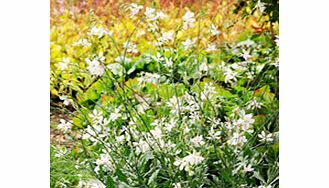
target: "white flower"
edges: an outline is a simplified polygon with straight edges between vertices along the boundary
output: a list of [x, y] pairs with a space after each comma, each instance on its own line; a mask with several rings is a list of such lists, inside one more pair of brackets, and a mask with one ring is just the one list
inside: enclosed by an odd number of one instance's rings
[[216, 89], [213, 85], [213, 83], [205, 83], [204, 88], [204, 89], [201, 93], [201, 99], [202, 101], [209, 100], [216, 94], [218, 93], [214, 90]]
[[207, 46], [206, 52], [209, 52], [216, 51], [216, 45], [212, 44], [208, 44], [208, 48]]
[[162, 43], [168, 42], [173, 40], [173, 37], [174, 33], [172, 32], [165, 32], [161, 34], [163, 35], [162, 36], [158, 38], [158, 41], [159, 45], [162, 45]]
[[152, 8], [146, 7], [146, 9], [145, 13], [144, 13], [146, 17], [148, 20], [149, 21], [155, 21], [157, 18], [156, 14], [156, 10]]
[[217, 131], [215, 132], [213, 127], [212, 126], [209, 132], [208, 131], [209, 137], [206, 137], [207, 139], [212, 140], [218, 140], [220, 137], [221, 132], [219, 131]]
[[124, 143], [123, 142], [125, 138], [125, 135], [119, 135], [121, 136], [117, 136], [115, 137], [116, 141], [116, 142], [120, 143]]
[[[108, 136], [108, 132], [105, 130], [107, 130], [106, 125], [109, 124], [110, 121], [102, 116], [103, 115], [98, 116], [97, 114], [97, 117], [93, 116], [93, 114], [89, 114], [90, 117], [91, 115], [92, 122], [92, 126], [88, 125], [86, 129], [84, 130], [84, 134], [82, 135], [82, 139], [89, 139], [93, 142], [99, 142], [98, 138], [103, 138]], [[96, 138], [94, 137], [98, 137]]]
[[155, 119], [150, 125], [155, 127], [156, 126], [162, 126], [164, 124], [165, 118], [161, 118], [163, 119]]
[[258, 1], [256, 7], [259, 8], [260, 12], [262, 12], [263, 13], [266, 8], [265, 5], [267, 5], [259, 0]]
[[189, 39], [188, 39], [183, 42], [182, 43], [183, 47], [184, 45], [184, 50], [186, 50], [192, 47], [193, 47], [194, 44], [196, 40], [194, 39], [193, 41]]
[[62, 61], [63, 62], [59, 62], [58, 65], [60, 68], [60, 70], [65, 70], [67, 68], [70, 63], [70, 58], [64, 58], [63, 56]]
[[98, 57], [94, 58], [97, 59], [99, 61], [104, 61], [105, 59], [105, 58], [102, 51], [100, 53], [99, 51]]
[[156, 13], [156, 17], [160, 19], [163, 19], [167, 17], [162, 11], [160, 11]]
[[199, 71], [203, 71], [207, 72], [209, 69], [209, 67], [206, 61], [204, 61], [204, 62], [200, 64], [199, 69]]
[[238, 114], [242, 114], [241, 110], [242, 111], [240, 108], [241, 107], [237, 107], [233, 109], [232, 112], [233, 114], [231, 115]]
[[237, 145], [241, 145], [245, 143], [246, 141], [247, 143], [247, 140], [245, 136], [241, 134], [235, 132], [234, 134], [233, 132], [233, 136], [228, 140], [228, 144], [235, 146]]
[[155, 23], [148, 23], [148, 27], [149, 27], [148, 31], [153, 32], [154, 32], [159, 29], [159, 26]]
[[99, 155], [101, 156], [96, 160], [95, 164], [96, 162], [97, 168], [96, 166], [95, 171], [97, 174], [101, 165], [105, 170], [109, 171], [109, 170], [113, 171], [115, 169], [114, 165], [111, 161], [111, 156], [108, 154], [103, 154], [105, 153]]
[[100, 38], [105, 35], [107, 35], [111, 36], [113, 32], [112, 31], [108, 31], [108, 30], [103, 28], [94, 26], [88, 33], [88, 35], [94, 36], [98, 36], [98, 38]]
[[176, 159], [174, 163], [175, 166], [179, 166], [180, 171], [181, 170], [186, 169], [186, 171], [189, 170], [188, 165], [189, 165], [187, 161], [183, 159]]
[[249, 165], [244, 165], [244, 172], [250, 172], [254, 171], [254, 167], [253, 169], [252, 167], [249, 163]]
[[104, 129], [104, 126], [108, 125], [110, 123], [110, 119], [105, 118], [101, 119], [104, 120], [99, 122], [98, 123], [103, 126]]
[[186, 126], [183, 130], [184, 135], [185, 134], [189, 133], [190, 129]]
[[263, 104], [262, 103], [257, 101], [256, 98], [253, 98], [252, 100], [247, 103], [247, 107], [246, 108], [247, 110], [252, 109], [252, 110], [256, 109], [260, 109]]
[[201, 117], [200, 113], [195, 111], [191, 112], [189, 116], [190, 122], [191, 123], [195, 123], [200, 121]]
[[211, 25], [209, 30], [212, 36], [214, 36], [220, 34], [220, 33], [215, 26], [216, 25], [211, 24], [213, 25]]
[[254, 132], [252, 131], [254, 130], [250, 129], [252, 124], [255, 122], [255, 121], [252, 116], [252, 114], [245, 114], [245, 111], [243, 110], [242, 109], [239, 113], [240, 118], [237, 120], [233, 120], [233, 125], [236, 127], [240, 130], [241, 128], [243, 131]]
[[159, 63], [163, 61], [164, 59], [158, 51], [156, 56], [152, 56], [152, 60], [153, 59], [157, 62]]
[[89, 43], [87, 39], [81, 39], [71, 45], [76, 46], [80, 46], [87, 47], [91, 45], [91, 43]]
[[140, 142], [133, 142], [134, 147], [135, 145], [136, 151], [137, 154], [144, 153], [150, 150], [150, 148], [147, 142], [142, 140], [138, 141]]
[[96, 59], [95, 59], [91, 61], [91, 60], [87, 58], [85, 59], [88, 65], [87, 69], [88, 69], [91, 75], [99, 76], [103, 75], [104, 71], [104, 68], [100, 62]]
[[155, 129], [151, 130], [150, 133], [152, 134], [155, 139], [161, 139], [162, 135], [162, 132], [160, 128], [159, 127], [155, 127]]
[[171, 113], [174, 114], [178, 113], [179, 112], [179, 108], [180, 100], [178, 97], [174, 96], [173, 97], [169, 99], [170, 100], [166, 102], [166, 106], [170, 108], [171, 108]]
[[243, 53], [242, 56], [246, 61], [251, 57], [252, 57], [249, 53], [249, 52], [243, 49]]
[[272, 188], [272, 186], [270, 185], [266, 186], [264, 185], [260, 185], [262, 186], [258, 186], [258, 188]]
[[202, 136], [197, 136], [191, 139], [191, 143], [195, 146], [199, 147], [205, 144], [204, 139], [203, 141], [203, 136], [201, 135]]
[[94, 125], [93, 129], [89, 124], [88, 126], [85, 130], [85, 132], [82, 136], [82, 139], [91, 139], [89, 140], [93, 142], [97, 142], [99, 141], [95, 138], [100, 131], [101, 131], [101, 127], [97, 125]]
[[91, 180], [83, 181], [85, 180], [80, 180], [78, 185], [77, 188], [106, 188], [106, 187], [103, 183], [96, 179], [89, 179]]
[[124, 42], [123, 47], [123, 48], [128, 50], [126, 51], [129, 53], [138, 53], [138, 50], [136, 48], [136, 44], [134, 44], [130, 42]]
[[262, 131], [261, 134], [258, 134], [259, 139], [260, 137], [260, 142], [272, 142], [274, 140], [273, 137], [272, 133], [268, 134], [265, 133], [265, 131]]
[[242, 67], [246, 67], [249, 63], [248, 61], [241, 61], [243, 62], [238, 62], [237, 64]]
[[102, 154], [99, 156], [101, 157], [96, 160], [96, 164], [97, 166], [101, 166], [103, 165], [107, 167], [111, 167], [112, 166], [111, 159], [110, 155], [106, 154]]
[[195, 112], [195, 111], [199, 110], [199, 106], [198, 104], [192, 96], [187, 92], [185, 92], [184, 99], [185, 97], [185, 101], [189, 104], [185, 106], [182, 106], [183, 109], [191, 112]]
[[232, 130], [234, 128], [232, 123], [229, 121], [227, 123], [226, 121], [223, 125], [229, 130]]
[[179, 166], [179, 170], [183, 170], [183, 169], [188, 172], [189, 172], [189, 175], [193, 175], [193, 171], [192, 173], [191, 168], [192, 166], [200, 164], [205, 159], [199, 154], [201, 153], [193, 152], [193, 154], [189, 154], [189, 155], [181, 159], [177, 159], [174, 163], [175, 166]]
[[103, 116], [101, 111], [97, 111], [95, 108], [93, 111], [93, 113], [89, 114], [89, 116], [92, 120], [93, 121], [98, 121], [103, 119]]
[[136, 3], [131, 3], [129, 7], [130, 11], [130, 18], [132, 18], [137, 14], [138, 14], [141, 9], [143, 9], [143, 6], [135, 4]]
[[57, 127], [57, 128], [65, 133], [69, 131], [71, 129], [72, 125], [72, 123], [64, 120], [65, 119], [60, 119], [60, 123]]
[[246, 124], [253, 124], [255, 121], [253, 118], [252, 114], [245, 114], [245, 112], [246, 111], [242, 110], [241, 111], [239, 114], [241, 118], [244, 122]]
[[248, 68], [246, 66], [248, 62], [246, 61], [242, 61], [244, 62], [240, 62], [231, 64], [231, 68], [238, 71], [243, 72], [248, 71]]
[[239, 64], [237, 63], [233, 63], [232, 65], [231, 63], [231, 68], [237, 70], [241, 69], [240, 68]]
[[232, 71], [233, 70], [227, 67], [224, 67], [223, 71], [224, 71], [225, 78], [224, 82], [226, 83], [230, 82], [234, 81], [233, 82], [237, 81], [237, 77], [236, 79], [237, 73]]
[[137, 95], [135, 95], [136, 99], [139, 100], [139, 99], [144, 101], [142, 102], [137, 105], [137, 109], [138, 113], [145, 114], [146, 110], [150, 109], [149, 108], [149, 105], [140, 97]]
[[252, 72], [247, 72], [246, 74], [248, 79], [250, 80], [254, 79], [254, 73]]
[[174, 128], [176, 123], [174, 119], [171, 119], [170, 122], [165, 124], [165, 129], [169, 132]]
[[165, 62], [164, 66], [168, 67], [168, 68], [172, 66], [173, 64], [171, 57], [169, 59], [165, 57]]
[[179, 182], [177, 183], [173, 183], [173, 188], [181, 188], [181, 183]]
[[139, 84], [150, 83], [156, 84], [158, 80], [160, 77], [160, 75], [156, 73], [151, 73], [145, 72], [143, 76], [142, 76], [137, 79]]
[[254, 46], [255, 44], [255, 42], [249, 39], [246, 40], [241, 42], [237, 44], [237, 47], [242, 47], [243, 46], [248, 48]]
[[63, 104], [67, 106], [71, 103], [72, 104], [73, 104], [73, 100], [72, 99], [68, 99], [68, 97], [66, 96], [61, 96], [59, 97], [61, 101], [62, 100], [63, 100]]
[[61, 149], [56, 150], [56, 151], [55, 157], [59, 157], [58, 158], [63, 156], [67, 153], [67, 149], [65, 148]]
[[123, 114], [119, 113], [120, 111], [120, 109], [119, 108], [115, 108], [114, 112], [110, 114], [110, 118], [109, 119], [110, 121], [114, 121], [123, 116], [121, 115]]
[[275, 42], [278, 47], [279, 47], [279, 36], [278, 35], [274, 36], [276, 37]]
[[114, 63], [107, 65], [107, 67], [113, 74], [118, 76], [122, 76], [123, 72], [123, 66], [121, 64], [117, 63]]
[[275, 61], [270, 64], [276, 66], [274, 67], [279, 67], [279, 59], [278, 58], [274, 60]]
[[187, 11], [183, 17], [182, 20], [183, 18], [183, 29], [186, 30], [190, 27], [193, 27], [194, 25], [195, 20], [194, 15], [194, 13], [190, 11]]

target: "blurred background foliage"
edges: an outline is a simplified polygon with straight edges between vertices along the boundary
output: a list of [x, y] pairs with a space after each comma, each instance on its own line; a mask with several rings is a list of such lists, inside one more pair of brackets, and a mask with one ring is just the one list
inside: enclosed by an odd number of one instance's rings
[[[200, 24], [201, 32], [200, 47], [204, 50], [209, 42], [215, 43], [222, 47], [244, 40], [249, 36], [255, 34], [261, 35], [267, 32], [271, 34], [270, 40], [274, 40], [276, 35], [278, 35], [278, 1], [274, 0], [263, 0], [262, 2], [266, 4], [264, 11], [257, 11], [259, 5], [257, 0], [210, 0], [206, 1], [194, 0], [156, 0], [152, 1], [142, 0], [133, 1], [129, 0], [51, 0], [51, 10], [50, 14], [51, 29], [50, 27], [51, 55], [50, 60], [51, 70], [50, 74], [51, 78], [50, 84], [51, 98], [52, 102], [59, 102], [59, 96], [70, 94], [75, 98], [79, 98], [78, 94], [90, 89], [95, 90], [100, 89], [88, 75], [80, 72], [81, 68], [85, 68], [85, 58], [89, 58], [93, 54], [103, 53], [106, 58], [106, 63], [109, 64], [115, 61], [114, 59], [119, 55], [116, 50], [109, 50], [115, 48], [122, 51], [122, 45], [134, 29], [137, 19], [130, 19], [127, 9], [125, 5], [132, 2], [146, 6], [153, 7], [160, 9], [170, 18], [160, 24], [163, 30], [174, 31], [181, 22], [181, 17], [185, 14], [186, 10], [190, 10], [196, 13], [196, 16], [201, 16], [202, 21]], [[112, 31], [118, 46], [114, 46], [109, 39], [105, 37], [98, 41], [101, 45], [93, 45], [89, 47], [79, 48], [71, 44], [85, 37], [89, 29], [95, 25], [101, 26]], [[150, 42], [155, 38], [147, 30], [147, 24], [141, 23], [132, 37], [132, 41], [138, 41], [138, 47], [139, 53], [134, 55], [133, 58], [145, 53], [154, 54], [157, 49], [153, 47], [154, 43]], [[180, 31], [177, 35], [177, 42], [185, 41], [188, 38], [195, 38], [198, 34], [198, 27], [194, 27], [187, 33]], [[58, 71], [58, 62], [63, 61], [63, 58], [69, 58], [70, 63], [76, 63], [70, 70], [62, 71]], [[220, 31], [220, 35], [213, 37], [204, 33], [213, 24]], [[198, 15], [200, 4], [202, 4], [201, 11], [201, 15]], [[91, 98], [99, 98], [100, 96], [95, 95]]]

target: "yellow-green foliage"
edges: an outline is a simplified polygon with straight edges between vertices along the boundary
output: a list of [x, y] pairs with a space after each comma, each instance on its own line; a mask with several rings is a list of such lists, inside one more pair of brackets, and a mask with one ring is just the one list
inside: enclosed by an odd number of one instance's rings
[[[132, 32], [131, 41], [136, 44], [139, 52], [130, 58], [146, 53], [155, 54], [157, 50], [156, 43], [156, 39], [159, 35], [148, 32], [148, 24], [142, 17], [142, 12], [136, 18], [131, 18], [126, 4], [122, 1], [117, 1], [113, 4], [100, 1], [98, 5], [93, 1], [89, 0], [84, 4], [78, 1], [64, 1], [61, 3], [57, 1], [51, 0], [51, 20], [50, 39], [51, 87], [51, 93], [53, 97], [63, 94], [67, 94], [71, 92], [69, 88], [77, 90], [89, 87], [93, 80], [89, 75], [83, 73], [86, 67], [85, 59], [90, 58], [94, 54], [104, 54], [105, 58], [105, 64], [109, 64], [113, 63], [115, 58], [124, 54], [123, 43], [128, 40]], [[235, 14], [233, 13], [235, 1], [222, 1], [216, 6], [210, 1], [202, 4], [201, 10], [198, 3], [191, 4], [187, 7], [179, 7], [171, 5], [168, 7], [162, 7], [158, 1], [134, 1], [145, 6], [153, 7], [164, 12], [168, 16], [160, 24], [160, 33], [171, 31], [173, 32], [178, 31], [175, 42], [165, 47], [176, 47], [187, 39], [199, 38], [200, 40], [197, 51], [205, 53], [206, 46], [212, 43], [219, 47], [232, 43], [244, 38], [254, 32], [254, 28], [260, 27], [266, 17], [261, 17], [257, 11], [251, 16], [241, 20], [241, 13]], [[71, 45], [79, 40], [87, 37], [87, 34], [93, 26], [105, 28], [113, 32], [112, 37], [103, 37], [99, 40], [96, 36], [92, 42], [91, 40], [92, 45], [88, 47], [79, 47]], [[182, 22], [182, 16], [189, 10], [194, 12], [197, 20], [194, 27], [187, 30], [181, 30]], [[64, 71], [59, 70], [59, 64], [64, 58], [68, 58], [72, 66]], [[212, 24], [220, 31], [219, 35], [212, 37], [209, 32], [209, 28]], [[265, 28], [269, 25], [262, 25]]]

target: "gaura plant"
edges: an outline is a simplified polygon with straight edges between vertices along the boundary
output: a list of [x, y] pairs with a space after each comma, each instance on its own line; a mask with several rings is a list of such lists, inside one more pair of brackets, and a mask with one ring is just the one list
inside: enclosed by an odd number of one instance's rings
[[[208, 19], [202, 5], [196, 10], [186, 9], [178, 18], [154, 6], [135, 3], [123, 4], [121, 11], [125, 12], [124, 23], [115, 23], [116, 19], [110, 20], [112, 26], [107, 25], [101, 18], [92, 12], [88, 13], [88, 20], [78, 24], [71, 20], [68, 11], [64, 11], [59, 24], [51, 28], [51, 75], [52, 108], [62, 110], [68, 117], [60, 120], [56, 127], [72, 145], [68, 148], [56, 146], [52, 147], [51, 164], [52, 187], [243, 187], [278, 187], [279, 176], [278, 157], [278, 119], [279, 97], [278, 82], [279, 62], [278, 58], [279, 39], [275, 28], [260, 32], [247, 29], [232, 41], [226, 40], [229, 36], [222, 36], [233, 26], [225, 25], [225, 19], [215, 16], [212, 20]], [[257, 9], [251, 17], [261, 16], [260, 21], [267, 19]], [[220, 28], [213, 20], [223, 22]], [[79, 35], [70, 32], [79, 29]], [[69, 172], [72, 176], [64, 176]]]

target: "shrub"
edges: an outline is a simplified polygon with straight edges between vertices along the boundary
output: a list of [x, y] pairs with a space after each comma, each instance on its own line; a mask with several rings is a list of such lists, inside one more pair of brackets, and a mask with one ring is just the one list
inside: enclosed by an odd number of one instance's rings
[[[64, 169], [73, 169], [73, 164], [83, 161], [81, 165], [88, 170], [88, 176], [74, 170], [74, 177], [63, 176], [67, 186], [122, 187], [278, 187], [278, 39], [274, 41], [272, 31], [256, 32], [245, 31], [238, 42], [221, 42], [222, 31], [203, 16], [201, 7], [198, 14], [187, 9], [180, 18], [174, 18], [157, 9], [134, 4], [129, 4], [124, 6], [130, 20], [125, 31], [118, 25], [108, 27], [95, 15], [91, 14], [92, 21], [86, 27], [80, 28], [79, 36], [59, 44], [61, 34], [58, 28], [53, 28], [51, 36], [57, 39], [57, 44], [52, 44], [52, 58], [51, 88], [54, 96], [58, 95], [71, 119], [63, 121], [57, 126], [73, 144], [71, 152], [74, 157]], [[59, 167], [55, 165], [52, 176]], [[57, 185], [59, 179], [55, 179], [52, 183]], [[63, 30], [67, 33], [64, 21]]]

